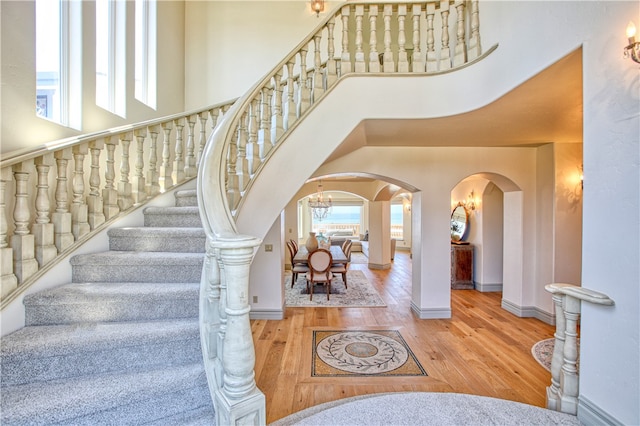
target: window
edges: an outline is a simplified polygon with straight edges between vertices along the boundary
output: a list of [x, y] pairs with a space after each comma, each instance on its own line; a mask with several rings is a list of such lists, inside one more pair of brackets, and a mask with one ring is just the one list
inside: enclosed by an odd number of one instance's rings
[[363, 205], [361, 203], [357, 205], [336, 205], [334, 204], [329, 215], [321, 221], [312, 216], [312, 231], [319, 233], [334, 233], [338, 232], [344, 234], [349, 233], [356, 236], [361, 233], [362, 221], [362, 213]]
[[75, 2], [55, 0], [35, 0], [36, 20], [36, 115], [73, 128], [80, 129], [81, 123], [81, 11], [79, 2]]
[[126, 113], [126, 56], [126, 2], [121, 0], [96, 0], [96, 104], [101, 107], [120, 116], [124, 117]]
[[404, 240], [403, 233], [403, 204], [397, 203], [392, 203], [390, 207], [390, 222], [391, 230], [390, 228], [391, 238], [400, 240]]
[[157, 45], [157, 25], [156, 0], [135, 0], [135, 98], [152, 108], [156, 109], [156, 73], [157, 61], [156, 57]]

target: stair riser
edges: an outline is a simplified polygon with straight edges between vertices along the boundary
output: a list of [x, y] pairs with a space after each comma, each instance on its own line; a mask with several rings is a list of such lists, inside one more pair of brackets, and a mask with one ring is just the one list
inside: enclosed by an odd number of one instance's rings
[[110, 237], [110, 250], [121, 251], [138, 251], [167, 252], [198, 253], [204, 253], [206, 245], [206, 236], [195, 238], [175, 237], [171, 238], [139, 237], [124, 237]]
[[195, 196], [195, 192], [193, 195], [188, 195], [176, 196], [176, 206], [181, 207], [194, 206], [198, 206], [196, 194]]
[[194, 283], [200, 281], [202, 270], [202, 260], [199, 264], [191, 262], [187, 265], [159, 265], [155, 264], [145, 265], [74, 265], [72, 273], [72, 282], [76, 283], [85, 282], [136, 282], [179, 283], [183, 282]]
[[168, 214], [145, 213], [144, 218], [144, 226], [149, 227], [202, 227], [202, 223], [200, 219], [200, 215], [196, 213]]
[[97, 351], [89, 346], [70, 354], [55, 356], [36, 357], [14, 361], [3, 357], [1, 368], [1, 386], [17, 385], [21, 384], [63, 379], [80, 376], [116, 372], [120, 373], [125, 372], [143, 371], [172, 365], [196, 363], [201, 361], [202, 355], [198, 333], [190, 336], [186, 335], [179, 339], [144, 344], [133, 342], [127, 345], [120, 344], [110, 349]]
[[26, 326], [70, 324], [78, 322], [118, 322], [198, 318], [198, 302], [197, 297], [191, 300], [185, 299], [180, 300], [152, 301], [142, 303], [136, 300], [98, 303], [70, 304], [26, 305]]

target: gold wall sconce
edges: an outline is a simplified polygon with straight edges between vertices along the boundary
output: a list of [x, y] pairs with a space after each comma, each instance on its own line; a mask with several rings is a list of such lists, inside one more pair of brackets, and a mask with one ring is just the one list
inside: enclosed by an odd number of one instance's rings
[[311, 0], [310, 2], [312, 11], [316, 13], [317, 17], [319, 17], [320, 12], [323, 12], [325, 8], [325, 1], [323, 0]]
[[635, 63], [640, 63], [640, 59], [639, 55], [640, 51], [640, 42], [635, 41], [636, 28], [633, 22], [630, 21], [627, 27], [626, 31], [626, 35], [628, 39], [628, 45], [624, 49], [624, 58], [631, 58]]
[[460, 201], [456, 204], [459, 206], [464, 206], [467, 211], [471, 212], [476, 210], [478, 206], [474, 190], [472, 190], [465, 201]]

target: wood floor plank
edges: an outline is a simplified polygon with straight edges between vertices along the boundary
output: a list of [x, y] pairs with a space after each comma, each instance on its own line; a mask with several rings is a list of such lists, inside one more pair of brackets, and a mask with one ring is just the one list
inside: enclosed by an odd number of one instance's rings
[[[411, 308], [411, 260], [407, 252], [397, 251], [392, 268], [387, 270], [372, 270], [365, 264], [351, 264], [349, 268], [361, 270], [388, 306], [371, 308], [286, 308], [284, 320], [253, 320], [251, 326], [256, 352], [256, 383], [265, 394], [267, 402], [267, 422], [269, 423], [293, 413], [318, 404], [358, 395], [405, 391], [466, 393], [501, 398], [541, 406], [545, 404], [546, 387], [550, 382], [550, 374], [535, 361], [529, 352], [535, 342], [553, 336], [554, 328], [535, 319], [516, 317], [501, 307], [502, 293], [483, 293], [473, 290], [453, 290], [451, 294], [452, 317], [448, 319], [420, 320], [416, 317]], [[335, 330], [371, 330], [398, 330], [420, 363], [429, 376], [343, 377], [311, 377], [313, 330]]]

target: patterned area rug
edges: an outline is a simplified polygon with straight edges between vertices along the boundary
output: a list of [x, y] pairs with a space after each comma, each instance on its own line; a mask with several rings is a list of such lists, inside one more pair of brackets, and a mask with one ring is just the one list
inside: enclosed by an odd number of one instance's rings
[[426, 376], [427, 374], [398, 331], [393, 330], [371, 331], [326, 331], [314, 330], [313, 335], [313, 352], [312, 377], [341, 377], [364, 376]]
[[325, 287], [321, 285], [315, 285], [313, 292], [313, 300], [309, 300], [309, 293], [307, 292], [306, 283], [304, 276], [300, 275], [295, 285], [291, 288], [291, 274], [287, 273], [285, 277], [285, 298], [286, 306], [293, 307], [385, 307], [386, 305], [378, 293], [368, 281], [363, 272], [358, 270], [349, 270], [347, 274], [348, 289], [345, 288], [341, 275], [337, 275], [332, 281], [330, 297], [327, 301]]
[[[534, 344], [531, 350], [533, 356], [536, 361], [543, 366], [546, 370], [550, 371], [554, 348], [555, 338], [550, 338], [538, 342]], [[579, 368], [579, 358], [576, 366]], [[578, 342], [578, 348], [579, 346], [579, 340]]]

